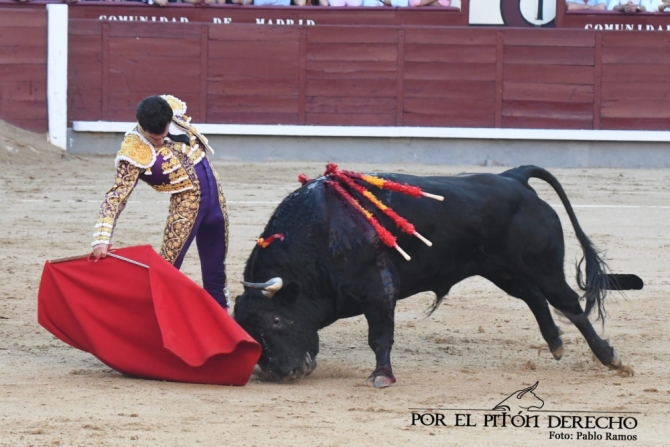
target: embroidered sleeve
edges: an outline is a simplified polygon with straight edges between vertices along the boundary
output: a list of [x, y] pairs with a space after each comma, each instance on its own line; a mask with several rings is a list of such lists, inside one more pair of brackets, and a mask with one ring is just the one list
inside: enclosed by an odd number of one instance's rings
[[105, 195], [103, 202], [100, 208], [98, 220], [95, 226], [94, 239], [92, 246], [103, 244], [109, 244], [111, 239], [116, 222], [125, 205], [130, 194], [139, 180], [140, 169], [126, 161], [120, 161], [117, 167], [115, 183]]

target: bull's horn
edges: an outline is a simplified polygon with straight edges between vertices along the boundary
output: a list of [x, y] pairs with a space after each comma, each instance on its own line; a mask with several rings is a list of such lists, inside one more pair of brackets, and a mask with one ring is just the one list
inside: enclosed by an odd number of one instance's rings
[[274, 294], [282, 288], [283, 284], [283, 280], [279, 277], [275, 277], [264, 283], [255, 283], [243, 281], [242, 282], [243, 285], [250, 288], [261, 289], [263, 294], [269, 298], [272, 298]]

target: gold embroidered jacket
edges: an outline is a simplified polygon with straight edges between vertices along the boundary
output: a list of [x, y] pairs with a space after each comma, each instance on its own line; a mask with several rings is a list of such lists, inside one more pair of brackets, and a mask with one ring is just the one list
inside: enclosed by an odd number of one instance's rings
[[[105, 195], [95, 227], [93, 246], [110, 243], [116, 221], [124, 208], [130, 194], [140, 178], [158, 191], [173, 194], [195, 189], [192, 179], [197, 178], [194, 168], [206, 155], [206, 150], [213, 152], [209, 146], [207, 139], [189, 124], [189, 118], [182, 114], [176, 114], [182, 110], [176, 109], [170, 128], [170, 133], [184, 135], [176, 138], [183, 141], [188, 140], [190, 144], [166, 138], [162, 147], [155, 148], [140, 132], [139, 125], [127, 133], [115, 160], [116, 170], [116, 177], [114, 185]], [[176, 106], [168, 100], [174, 111]], [[182, 108], [185, 112], [185, 103]]]

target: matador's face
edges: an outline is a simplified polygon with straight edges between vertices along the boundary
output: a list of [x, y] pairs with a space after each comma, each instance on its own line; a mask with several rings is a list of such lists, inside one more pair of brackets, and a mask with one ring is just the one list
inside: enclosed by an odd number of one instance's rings
[[169, 123], [162, 134], [154, 134], [148, 131], [143, 130], [143, 134], [152, 145], [156, 147], [162, 147], [164, 142], [164, 138], [168, 135], [169, 127]]

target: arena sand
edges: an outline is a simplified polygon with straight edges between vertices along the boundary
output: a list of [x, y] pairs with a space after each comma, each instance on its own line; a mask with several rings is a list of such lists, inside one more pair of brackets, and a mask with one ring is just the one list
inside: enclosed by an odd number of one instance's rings
[[[481, 279], [470, 279], [456, 286], [438, 310], [428, 318], [425, 313], [434, 297], [426, 292], [397, 304], [395, 340], [392, 358], [398, 383], [381, 391], [366, 386], [365, 379], [374, 367], [374, 356], [367, 344], [367, 322], [361, 317], [342, 320], [321, 331], [321, 349], [315, 374], [292, 384], [267, 383], [252, 379], [246, 387], [209, 386], [134, 379], [114, 372], [89, 355], [65, 345], [41, 328], [36, 322], [36, 298], [43, 261], [87, 252], [100, 199], [114, 178], [112, 157], [32, 157], [30, 148], [23, 162], [5, 157], [0, 162], [4, 170], [0, 184], [0, 446], [328, 446], [411, 445], [415, 446], [526, 445], [576, 445], [577, 440], [552, 441], [545, 417], [558, 411], [627, 412], [639, 422], [635, 430], [553, 430], [575, 436], [577, 431], [601, 434], [604, 440], [579, 445], [670, 445], [669, 272], [670, 170], [552, 170], [568, 192], [584, 230], [605, 253], [613, 271], [638, 274], [646, 281], [645, 290], [607, 299], [609, 315], [604, 333], [636, 374], [625, 378], [597, 363], [575, 327], [558, 320], [565, 333], [566, 353], [559, 363], [550, 356], [528, 307]], [[303, 172], [312, 178], [323, 172], [324, 163], [275, 163], [249, 164], [217, 162], [229, 204], [231, 244], [227, 267], [233, 296], [240, 294], [244, 262], [278, 201], [298, 186], [297, 175]], [[455, 411], [443, 410], [448, 427], [411, 426], [411, 408], [490, 409], [508, 395], [538, 381], [536, 395], [545, 401], [539, 428], [483, 427], [483, 412], [473, 412], [474, 427], [454, 427]], [[158, 249], [169, 198], [140, 184], [119, 221], [114, 243], [117, 247], [149, 243]], [[366, 171], [394, 171], [422, 175], [467, 172], [501, 172], [503, 168], [403, 165], [341, 165], [346, 169]], [[572, 282], [579, 247], [564, 211], [556, 208], [564, 223], [567, 250], [566, 271]], [[195, 245], [182, 268], [191, 279], [200, 280]], [[637, 435], [636, 442], [605, 441], [606, 432]], [[560, 201], [543, 182], [534, 181], [539, 193], [554, 205]]]

